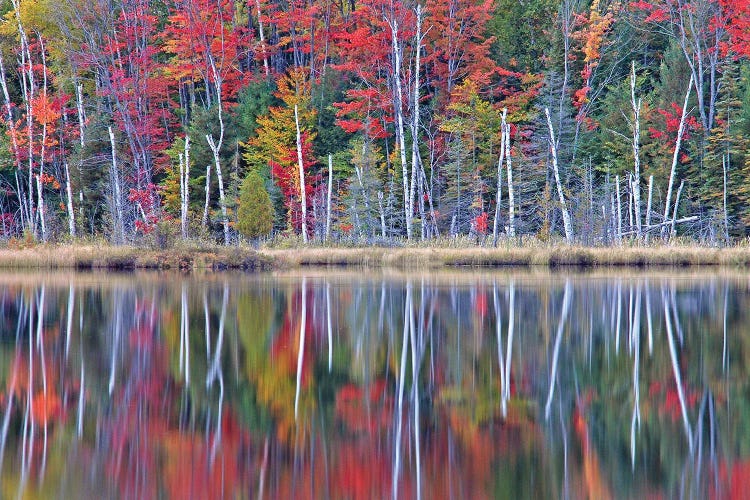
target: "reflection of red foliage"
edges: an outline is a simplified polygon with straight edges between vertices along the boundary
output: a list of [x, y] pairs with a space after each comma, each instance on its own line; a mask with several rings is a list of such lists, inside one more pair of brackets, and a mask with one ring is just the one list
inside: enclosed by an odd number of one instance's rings
[[734, 499], [743, 498], [747, 498], [748, 492], [750, 492], [750, 460], [746, 459], [734, 462], [730, 466], [724, 460], [718, 466], [719, 485], [710, 480], [710, 487], [709, 498], [730, 498]]
[[[652, 382], [649, 388], [649, 397], [653, 398], [657, 398], [663, 401], [658, 407], [660, 415], [668, 415], [674, 423], [681, 418], [681, 409], [677, 387], [672, 381], [666, 389], [660, 382]], [[684, 391], [687, 408], [694, 408], [700, 396], [699, 391], [690, 390], [685, 384]]]
[[386, 382], [382, 379], [378, 379], [369, 387], [369, 391], [353, 384], [348, 384], [340, 388], [336, 396], [335, 410], [337, 418], [344, 422], [349, 429], [355, 432], [372, 432], [386, 429], [391, 420], [392, 400], [386, 396]]

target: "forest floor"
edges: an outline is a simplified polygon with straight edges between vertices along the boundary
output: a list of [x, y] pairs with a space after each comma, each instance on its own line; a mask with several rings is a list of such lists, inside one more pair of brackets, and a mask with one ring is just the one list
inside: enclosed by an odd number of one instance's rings
[[352, 247], [338, 246], [298, 246], [287, 248], [276, 246], [262, 246], [257, 250], [247, 246], [234, 247], [187, 245], [164, 250], [102, 244], [83, 244], [37, 245], [24, 248], [0, 248], [0, 269], [105, 269], [112, 270], [157, 269], [208, 270], [239, 269], [247, 271], [319, 266], [425, 269], [462, 266], [493, 267], [515, 266], [522, 267], [667, 267], [712, 266], [750, 267], [750, 246], [738, 246], [721, 249], [684, 244], [652, 246], [586, 247], [561, 245], [547, 246], [516, 246], [504, 245], [497, 247], [459, 246]]

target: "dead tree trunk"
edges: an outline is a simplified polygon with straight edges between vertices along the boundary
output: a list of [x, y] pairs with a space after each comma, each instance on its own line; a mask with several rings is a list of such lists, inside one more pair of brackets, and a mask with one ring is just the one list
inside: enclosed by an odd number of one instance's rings
[[393, 77], [395, 90], [393, 98], [397, 129], [396, 130], [402, 170], [403, 182], [403, 190], [405, 221], [407, 237], [410, 240], [412, 236], [412, 216], [413, 212], [410, 197], [411, 191], [406, 158], [404, 127], [403, 104], [403, 96], [401, 78], [401, 67], [402, 63], [401, 48], [398, 41], [398, 23], [396, 19], [392, 19], [389, 23], [391, 29], [392, 39], [392, 47], [394, 62], [394, 72]]
[[[414, 204], [420, 158], [419, 157], [419, 110], [420, 88], [420, 61], [422, 38], [422, 14], [421, 5], [417, 3], [416, 12], [416, 25], [417, 29], [415, 37], [416, 46], [413, 96], [412, 119], [411, 131], [412, 135], [412, 146], [411, 177], [409, 197], [409, 213], [414, 214]], [[421, 239], [424, 240], [425, 234], [424, 205], [422, 201], [420, 204], [421, 228]]]
[[634, 206], [636, 226], [636, 234], [639, 239], [641, 238], [641, 210], [640, 187], [640, 154], [639, 150], [640, 132], [640, 120], [641, 98], [636, 101], [635, 92], [636, 82], [635, 63], [632, 61], [632, 67], [630, 84], [631, 94], [631, 104], [633, 112], [633, 144], [632, 144], [634, 159], [634, 171], [633, 188]]
[[[505, 120], [505, 109], [503, 115], [503, 124], [505, 140], [504, 139], [505, 149], [505, 156], [507, 167], [508, 189], [509, 206], [508, 217], [508, 221], [509, 225], [508, 234], [511, 238], [515, 237], [515, 202], [513, 181], [511, 156], [510, 141], [510, 125]], [[567, 227], [566, 229], [566, 236], [567, 234]]]
[[569, 245], [573, 243], [573, 233], [571, 219], [570, 215], [568, 211], [560, 178], [558, 164], [558, 160], [557, 153], [558, 145], [555, 139], [554, 131], [552, 126], [549, 109], [545, 107], [545, 111], [549, 132], [549, 141], [552, 157], [553, 168], [563, 219], [566, 241]]
[[115, 215], [114, 225], [115, 225], [114, 231], [116, 243], [120, 244], [124, 243], [124, 234], [121, 190], [117, 160], [115, 137], [111, 125], [108, 129], [110, 140], [112, 159], [112, 174]]
[[296, 139], [297, 157], [299, 170], [300, 188], [300, 197], [302, 221], [301, 225], [303, 240], [304, 243], [308, 243], [307, 211], [304, 167], [302, 149], [301, 135], [298, 112], [298, 107], [295, 103], [294, 111], [296, 130]]
[[328, 159], [328, 175], [327, 198], [327, 204], [326, 202], [327, 210], [326, 217], [325, 238], [327, 242], [330, 237], [331, 226], [332, 202], [332, 195], [333, 173], [333, 167], [332, 156], [329, 152]]
[[500, 151], [497, 169], [497, 180], [496, 203], [493, 226], [493, 246], [497, 246], [499, 226], [500, 210], [502, 195], [502, 169], [504, 161], [505, 149], [505, 141], [504, 126], [507, 110], [503, 109], [503, 117], [501, 125], [501, 142]]
[[[691, 76], [683, 104], [673, 155], [668, 185], [663, 220], [665, 222], [669, 220], [669, 214], [671, 202], [671, 196], [682, 139], [684, 132], [685, 124], [688, 111], [687, 109], [689, 98], [693, 84], [693, 77]], [[662, 228], [662, 237], [666, 237], [666, 226]]]
[[71, 182], [69, 168], [67, 161], [64, 164], [66, 180], [66, 191], [68, 219], [69, 230], [69, 234], [71, 238], [75, 238], [76, 234], [75, 220], [73, 203], [73, 199]]

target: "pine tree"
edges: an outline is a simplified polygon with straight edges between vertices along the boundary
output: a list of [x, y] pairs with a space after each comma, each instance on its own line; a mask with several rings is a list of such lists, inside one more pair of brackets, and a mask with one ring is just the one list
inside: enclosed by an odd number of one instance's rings
[[237, 229], [240, 233], [249, 238], [256, 239], [269, 234], [272, 230], [274, 217], [273, 208], [269, 194], [265, 188], [263, 179], [256, 171], [252, 170], [248, 174], [241, 185], [239, 200]]

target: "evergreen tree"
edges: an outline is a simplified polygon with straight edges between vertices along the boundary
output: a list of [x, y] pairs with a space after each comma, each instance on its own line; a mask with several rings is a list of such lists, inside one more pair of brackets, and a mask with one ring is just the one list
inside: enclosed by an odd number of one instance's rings
[[274, 217], [273, 208], [270, 197], [264, 186], [264, 182], [260, 175], [253, 170], [248, 173], [243, 182], [240, 190], [238, 212], [237, 228], [240, 233], [249, 238], [256, 239], [269, 234], [272, 230]]

